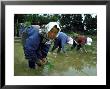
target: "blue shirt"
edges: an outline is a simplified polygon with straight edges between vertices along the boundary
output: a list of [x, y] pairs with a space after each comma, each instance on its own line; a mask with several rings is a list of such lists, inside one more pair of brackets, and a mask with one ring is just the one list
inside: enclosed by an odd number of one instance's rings
[[68, 38], [68, 36], [63, 32], [59, 32], [57, 39], [59, 43], [60, 42], [62, 49], [63, 52], [65, 52], [64, 45], [67, 44]]

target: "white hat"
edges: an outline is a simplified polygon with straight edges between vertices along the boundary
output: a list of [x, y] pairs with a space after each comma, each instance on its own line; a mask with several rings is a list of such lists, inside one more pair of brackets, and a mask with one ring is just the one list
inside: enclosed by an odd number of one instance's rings
[[88, 37], [87, 36], [87, 41], [86, 45], [91, 45], [92, 42], [92, 38]]
[[70, 37], [68, 37], [68, 42], [67, 43], [72, 45], [73, 43], [73, 39]]
[[59, 27], [59, 33], [61, 30], [59, 24], [56, 22], [50, 22], [45, 26], [45, 30], [44, 28], [43, 31], [44, 32], [48, 33], [56, 24], [58, 29]]

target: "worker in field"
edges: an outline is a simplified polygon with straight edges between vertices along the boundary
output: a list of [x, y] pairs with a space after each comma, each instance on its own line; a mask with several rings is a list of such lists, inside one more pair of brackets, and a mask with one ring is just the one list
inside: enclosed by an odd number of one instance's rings
[[24, 23], [19, 23], [19, 36], [22, 37], [22, 34], [25, 28], [24, 25]]
[[59, 32], [57, 37], [54, 42], [54, 45], [51, 51], [53, 52], [56, 48], [58, 48], [57, 52], [58, 54], [61, 50], [63, 53], [66, 53], [65, 45], [68, 44], [73, 44], [73, 39], [69, 36], [68, 36], [63, 32]]
[[55, 39], [60, 30], [60, 29], [59, 25], [55, 22], [51, 22], [47, 24], [44, 29], [40, 29], [43, 31], [39, 32], [39, 30], [34, 26], [32, 26], [28, 29], [32, 29], [28, 31], [32, 31], [33, 33], [29, 36], [28, 36], [24, 45], [24, 49], [25, 57], [28, 61], [28, 63], [29, 67], [35, 69], [37, 65], [38, 66], [41, 66], [45, 64], [46, 64], [47, 60], [46, 58], [51, 44], [50, 41]]
[[84, 35], [76, 35], [73, 39], [73, 44], [71, 48], [73, 49], [74, 48], [78, 49], [76, 50], [80, 50], [82, 47], [83, 49], [87, 54], [87, 50], [85, 49], [85, 45], [91, 45], [92, 41], [92, 39], [91, 38]]

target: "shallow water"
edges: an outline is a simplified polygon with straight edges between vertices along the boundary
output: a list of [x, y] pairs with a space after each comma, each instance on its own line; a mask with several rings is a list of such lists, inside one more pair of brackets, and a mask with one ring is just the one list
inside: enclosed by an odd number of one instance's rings
[[97, 71], [96, 67], [83, 67], [82, 69], [78, 70], [77, 69], [73, 67], [69, 67], [68, 69], [61, 71], [53, 70], [55, 69], [51, 67], [51, 69], [49, 65], [46, 65], [43, 69], [41, 73], [41, 75], [45, 75], [45, 76], [49, 75], [54, 76], [96, 76], [97, 75]]
[[[96, 76], [97, 74], [97, 72], [96, 63], [97, 65], [96, 61], [96, 57], [92, 57], [91, 59], [87, 59], [90, 57], [81, 57], [80, 59], [76, 57], [72, 59], [69, 58], [71, 58], [70, 56], [66, 56], [64, 57], [65, 56], [61, 54], [60, 55], [60, 56], [65, 58], [61, 58], [58, 59], [59, 55], [54, 54], [52, 55], [51, 54], [50, 52], [49, 55], [51, 55], [51, 56], [48, 57], [52, 59], [48, 59], [49, 61], [49, 63], [43, 67], [43, 69], [41, 73], [41, 75], [48, 76], [48, 75], [53, 76]], [[81, 54], [80, 54], [77, 56], [81, 56]]]
[[84, 69], [79, 71], [75, 70], [76, 69], [71, 67], [67, 70], [62, 72], [56, 73], [57, 72], [50, 74], [52, 75], [56, 76], [54, 75], [58, 76], [56, 75], [60, 76], [58, 75], [69, 76], [96, 76], [96, 68], [84, 68]]
[[15, 43], [14, 50], [14, 75], [17, 76], [24, 76], [22, 75], [27, 76], [97, 76], [97, 54], [96, 45], [95, 43], [92, 47], [88, 47], [87, 49], [88, 53], [81, 52], [79, 51], [74, 50], [76, 49], [72, 50], [68, 49], [67, 51], [67, 55], [63, 53], [56, 54], [56, 51], [52, 53], [50, 52], [49, 52], [47, 57], [48, 61], [48, 63], [42, 67], [37, 69], [38, 70], [30, 70], [27, 65], [27, 61], [24, 56], [23, 47], [22, 49], [21, 43]]

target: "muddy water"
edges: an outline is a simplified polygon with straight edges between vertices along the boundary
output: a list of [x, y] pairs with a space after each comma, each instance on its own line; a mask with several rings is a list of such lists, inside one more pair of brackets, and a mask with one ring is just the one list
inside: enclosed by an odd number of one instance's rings
[[74, 52], [72, 52], [67, 55], [69, 56], [67, 56], [64, 54], [54, 54], [56, 53], [52, 54], [50, 52], [48, 56], [48, 60], [49, 62], [44, 66], [42, 70], [41, 75], [48, 76], [48, 75], [51, 76], [96, 76], [97, 74], [97, 70], [96, 66], [97, 62], [96, 59], [96, 55], [92, 54], [94, 53], [88, 52], [88, 54], [82, 53], [78, 54], [80, 53]]
[[[49, 52], [47, 56], [48, 62], [45, 66], [41, 67], [40, 67], [36, 70], [29, 69], [28, 66], [27, 60], [25, 59], [23, 49], [21, 43], [20, 44], [17, 40], [16, 43], [14, 45], [14, 75], [17, 76], [97, 76], [97, 52], [96, 41], [93, 42], [92, 46], [88, 47], [87, 48], [88, 53], [80, 52], [75, 51], [77, 50], [72, 50], [68, 49], [67, 51], [67, 55], [62, 53], [58, 54], [56, 54], [56, 50], [54, 53]], [[70, 48], [69, 46], [68, 48]]]

